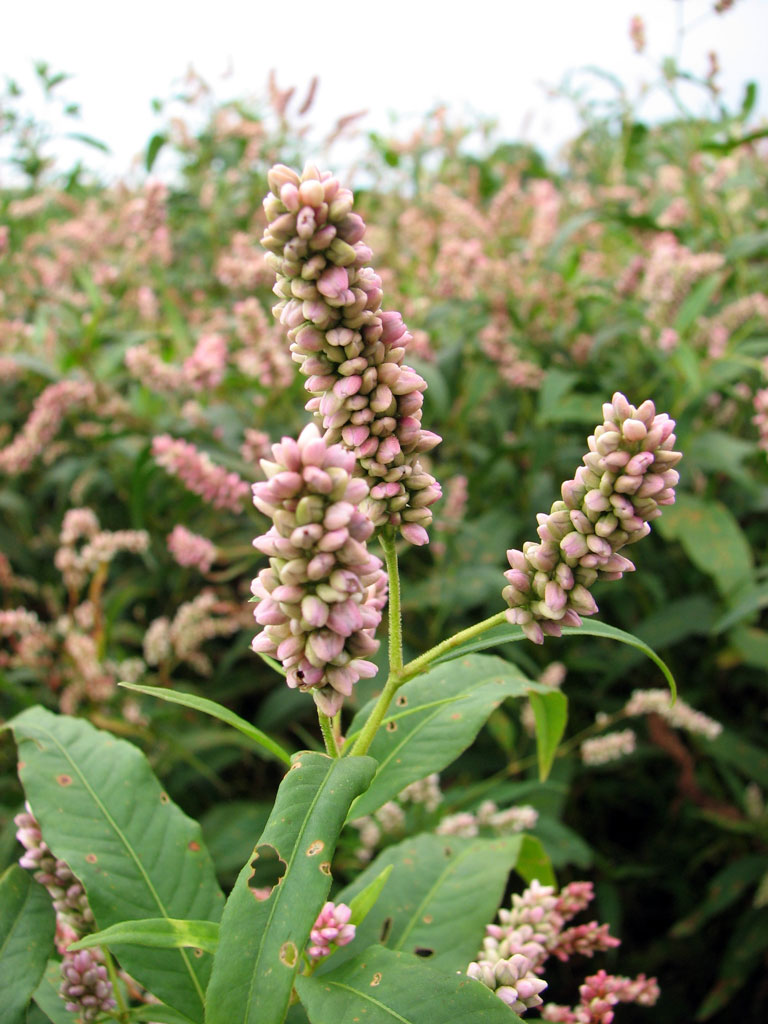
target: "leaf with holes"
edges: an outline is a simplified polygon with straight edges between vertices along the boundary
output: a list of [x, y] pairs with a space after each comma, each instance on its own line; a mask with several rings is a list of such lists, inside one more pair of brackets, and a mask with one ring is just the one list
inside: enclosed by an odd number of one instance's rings
[[548, 776], [567, 722], [567, 698], [561, 691], [553, 690], [547, 694], [531, 693], [529, 697], [535, 720], [537, 755], [540, 781], [545, 781]]
[[356, 1020], [371, 1024], [469, 1024], [522, 1024], [521, 1019], [492, 992], [481, 983], [460, 974], [450, 974], [437, 970], [410, 954], [394, 952], [374, 945], [327, 974], [296, 978], [296, 988], [313, 1024], [338, 1024]]
[[[136, 747], [94, 727], [85, 721], [57, 715], [38, 707], [23, 712], [10, 722], [19, 747], [19, 773], [31, 807], [54, 854], [65, 861], [84, 885], [99, 929], [127, 920], [161, 917], [218, 921], [224, 901], [198, 827], [163, 792], [144, 755]], [[205, 989], [211, 966], [210, 956], [201, 953], [199, 957], [187, 950], [152, 950], [122, 945], [117, 953], [123, 968], [157, 997], [194, 1020], [202, 1021]]]
[[207, 995], [206, 1024], [282, 1024], [296, 975], [311, 929], [327, 897], [331, 881], [331, 862], [337, 839], [352, 801], [370, 783], [376, 764], [370, 757], [333, 759], [321, 753], [305, 752], [296, 755], [279, 788], [274, 808], [248, 863], [244, 866], [228, 899], [221, 924], [219, 945]]
[[5, 1024], [21, 1024], [25, 1018], [25, 1009], [44, 972], [49, 955], [52, 951], [55, 927], [55, 916], [50, 897], [42, 885], [34, 880], [31, 873], [13, 864], [0, 878], [0, 991], [2, 995], [2, 1009], [0, 1016]]
[[[493, 656], [472, 655], [437, 667], [402, 686], [368, 752], [380, 763], [371, 788], [352, 805], [350, 819], [368, 815], [397, 794], [407, 785], [442, 769], [456, 759], [472, 742], [492, 711], [508, 697], [524, 697], [530, 690], [547, 689], [526, 679], [515, 665]], [[359, 731], [375, 706], [372, 700], [355, 717], [350, 728], [350, 737]]]
[[327, 966], [333, 968], [365, 945], [378, 943], [428, 959], [430, 965], [450, 971], [463, 970], [475, 957], [482, 942], [485, 925], [492, 921], [504, 895], [509, 873], [516, 865], [527, 837], [513, 836], [493, 839], [449, 837], [425, 833], [385, 849], [354, 882], [339, 893], [335, 900], [350, 904], [383, 869], [392, 865], [394, 870], [377, 902], [358, 928], [355, 943], [337, 950]]

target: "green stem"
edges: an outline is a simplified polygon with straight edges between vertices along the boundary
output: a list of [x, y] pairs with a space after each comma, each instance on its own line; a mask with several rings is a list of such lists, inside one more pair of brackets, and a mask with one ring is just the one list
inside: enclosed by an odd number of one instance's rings
[[319, 710], [318, 711], [318, 717], [325, 745], [326, 751], [328, 755], [334, 758], [339, 758], [339, 753], [334, 733], [333, 723], [333, 719]]
[[103, 953], [108, 974], [112, 985], [114, 998], [117, 1004], [117, 1015], [119, 1020], [125, 1024], [129, 1018], [129, 1012], [120, 989], [117, 973], [113, 957], [106, 947], [101, 947]]
[[397, 556], [394, 537], [391, 531], [380, 538], [385, 557], [388, 579], [389, 671], [389, 677], [374, 709], [350, 751], [351, 755], [362, 755], [367, 752], [401, 681], [400, 675], [403, 668], [401, 608], [400, 597], [400, 583]]
[[404, 666], [399, 674], [399, 683], [403, 683], [429, 668], [431, 663], [437, 658], [490, 629], [507, 622], [506, 613], [502, 611], [480, 622], [457, 633], [451, 637], [433, 647]]
[[397, 555], [394, 538], [391, 534], [381, 536], [380, 541], [384, 552], [388, 578], [389, 659], [389, 676], [399, 674], [403, 666], [400, 584]]

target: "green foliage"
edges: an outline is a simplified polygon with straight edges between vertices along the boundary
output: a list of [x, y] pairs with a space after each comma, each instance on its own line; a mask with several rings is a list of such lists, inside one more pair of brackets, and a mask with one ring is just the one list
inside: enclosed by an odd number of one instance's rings
[[25, 1010], [43, 974], [52, 947], [55, 927], [55, 915], [45, 890], [18, 866], [11, 866], [0, 878], [0, 985], [3, 995], [3, 1020], [9, 1024], [21, 1024], [26, 1020]]

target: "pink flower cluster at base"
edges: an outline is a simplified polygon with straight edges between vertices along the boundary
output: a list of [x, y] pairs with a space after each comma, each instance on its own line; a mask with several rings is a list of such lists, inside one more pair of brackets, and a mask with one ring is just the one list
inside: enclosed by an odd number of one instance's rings
[[504, 574], [509, 584], [502, 593], [510, 608], [506, 615], [511, 623], [521, 625], [529, 639], [541, 644], [545, 634], [559, 636], [562, 626], [579, 626], [583, 615], [593, 615], [598, 609], [589, 589], [597, 580], [619, 580], [625, 571], [634, 571], [634, 564], [617, 552], [650, 533], [649, 522], [661, 514], [660, 506], [673, 503], [678, 474], [674, 468], [682, 456], [674, 450], [674, 422], [665, 414], [658, 415], [650, 399], [636, 409], [618, 392], [603, 407], [605, 421], [588, 440], [589, 450], [573, 479], [562, 484], [562, 500], [553, 503], [550, 513], [537, 515], [540, 543], [527, 542], [521, 550], [511, 549], [507, 553], [511, 569]]
[[421, 426], [423, 395], [427, 382], [403, 361], [410, 337], [398, 313], [381, 311], [381, 279], [368, 265], [373, 253], [362, 241], [366, 224], [353, 210], [353, 194], [328, 173], [307, 165], [302, 175], [280, 164], [269, 172], [270, 194], [264, 203], [268, 226], [262, 241], [277, 277], [275, 291], [281, 300], [273, 310], [287, 329], [293, 356], [307, 380], [305, 386], [312, 396], [306, 407], [321, 421], [329, 444], [338, 442], [353, 453], [370, 488], [365, 511], [377, 528], [392, 524], [411, 544], [425, 544], [432, 517], [430, 506], [441, 496], [440, 487], [418, 459], [441, 439]]
[[[533, 882], [522, 894], [513, 896], [511, 910], [499, 910], [499, 923], [486, 926], [486, 936], [476, 962], [469, 965], [466, 973], [489, 988], [518, 1014], [543, 1003], [541, 994], [548, 985], [541, 977], [546, 960], [553, 955], [564, 962], [577, 953], [588, 957], [619, 945], [619, 940], [610, 935], [607, 925], [599, 925], [594, 921], [566, 928], [567, 922], [584, 909], [593, 898], [592, 884], [588, 882], [572, 882], [557, 895], [552, 887]], [[609, 1024], [613, 1019], [612, 1006], [619, 1001], [633, 1001], [643, 1005], [653, 1005], [660, 993], [655, 980], [641, 975], [633, 981], [599, 972], [585, 981], [580, 990], [581, 1003], [573, 1009], [549, 1004], [541, 1009], [542, 1019], [580, 1024]]]
[[207, 573], [216, 559], [217, 551], [216, 546], [208, 539], [191, 531], [179, 523], [167, 537], [168, 551], [180, 566], [188, 568], [195, 568], [201, 573]]
[[311, 692], [321, 712], [334, 716], [360, 676], [374, 676], [377, 668], [365, 657], [379, 649], [375, 634], [386, 597], [386, 578], [379, 559], [368, 553], [365, 543], [373, 531], [373, 524], [357, 507], [369, 491], [363, 479], [351, 477], [355, 467], [354, 455], [340, 445], [327, 446], [314, 423], [303, 429], [298, 441], [286, 437], [272, 448], [274, 461], [261, 460], [267, 481], [253, 485], [254, 505], [274, 521], [271, 530], [254, 540], [254, 547], [270, 557], [270, 567], [261, 571], [253, 583], [256, 621], [265, 628], [253, 641], [253, 650], [275, 657], [284, 665], [288, 686]]
[[171, 475], [178, 477], [187, 488], [215, 508], [224, 508], [237, 513], [242, 510], [250, 490], [249, 484], [234, 472], [228, 472], [222, 467], [215, 465], [207, 454], [199, 451], [193, 444], [164, 434], [155, 436], [152, 443], [152, 454], [156, 462]]
[[310, 944], [307, 950], [310, 960], [318, 960], [329, 955], [331, 951], [331, 946], [343, 946], [349, 943], [355, 938], [356, 926], [349, 923], [351, 912], [350, 907], [342, 903], [337, 905], [330, 901], [325, 903], [310, 933]]

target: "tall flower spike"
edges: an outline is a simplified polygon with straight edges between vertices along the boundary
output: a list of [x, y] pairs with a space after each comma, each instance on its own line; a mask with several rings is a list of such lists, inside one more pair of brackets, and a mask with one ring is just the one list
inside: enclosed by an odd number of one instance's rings
[[273, 520], [273, 528], [253, 542], [255, 547], [270, 558], [270, 565], [253, 581], [252, 590], [257, 600], [255, 619], [265, 629], [253, 639], [253, 650], [278, 658], [286, 669], [288, 686], [311, 692], [321, 712], [334, 716], [360, 677], [373, 677], [377, 668], [365, 658], [379, 649], [375, 634], [386, 598], [386, 577], [380, 560], [368, 553], [365, 543], [373, 531], [373, 524], [357, 507], [369, 491], [363, 479], [351, 477], [355, 466], [354, 455], [339, 445], [327, 446], [314, 423], [304, 429], [297, 441], [287, 438], [272, 446], [274, 461], [261, 460], [267, 480], [253, 485], [254, 505]]
[[682, 456], [674, 450], [674, 422], [665, 414], [657, 415], [650, 399], [636, 409], [618, 392], [603, 407], [605, 421], [588, 440], [589, 450], [573, 479], [562, 484], [562, 500], [553, 503], [549, 515], [538, 514], [540, 543], [527, 542], [521, 551], [514, 549], [507, 552], [511, 569], [504, 574], [509, 584], [501, 593], [511, 608], [506, 613], [510, 622], [521, 625], [528, 638], [541, 644], [545, 634], [560, 636], [562, 625], [580, 626], [581, 616], [594, 614], [598, 609], [589, 589], [597, 579], [614, 580], [635, 568], [632, 562], [618, 553], [624, 546], [635, 542], [650, 533], [650, 521], [662, 514], [660, 506], [674, 503], [678, 474], [674, 468]]
[[272, 311], [288, 329], [292, 355], [307, 379], [305, 386], [312, 396], [306, 406], [321, 422], [328, 444], [340, 443], [353, 453], [370, 488], [365, 510], [377, 529], [392, 524], [410, 544], [424, 545], [432, 518], [430, 507], [441, 495], [440, 485], [421, 464], [419, 456], [440, 442], [439, 436], [421, 427], [424, 379], [403, 361], [410, 336], [397, 312], [381, 312], [381, 278], [368, 265], [373, 253], [362, 241], [365, 230], [363, 219], [352, 211], [354, 195], [335, 178], [308, 165], [301, 176], [289, 168], [279, 164], [268, 173], [272, 192], [264, 202], [268, 225], [262, 241], [277, 277], [274, 289], [280, 300]]

